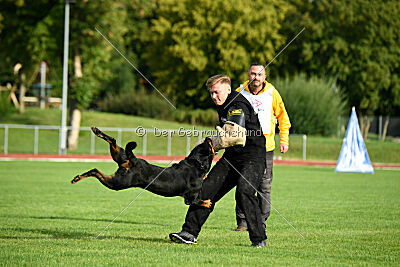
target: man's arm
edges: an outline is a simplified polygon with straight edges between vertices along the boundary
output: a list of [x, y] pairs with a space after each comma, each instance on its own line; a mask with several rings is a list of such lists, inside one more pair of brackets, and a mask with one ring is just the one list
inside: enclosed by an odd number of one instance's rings
[[246, 140], [246, 131], [245, 124], [246, 116], [248, 116], [248, 112], [247, 107], [239, 105], [233, 105], [235, 106], [229, 107], [225, 124], [224, 123], [223, 127], [218, 126], [216, 127], [217, 131], [217, 136], [210, 137], [213, 143], [213, 146], [216, 151], [229, 147], [237, 145], [245, 146]]
[[273, 92], [273, 102], [274, 100], [273, 106], [274, 112], [277, 119], [279, 126], [278, 124], [280, 139], [280, 149], [281, 153], [285, 153], [288, 151], [289, 147], [289, 130], [291, 126], [290, 120], [286, 110], [282, 99], [278, 91], [275, 89]]

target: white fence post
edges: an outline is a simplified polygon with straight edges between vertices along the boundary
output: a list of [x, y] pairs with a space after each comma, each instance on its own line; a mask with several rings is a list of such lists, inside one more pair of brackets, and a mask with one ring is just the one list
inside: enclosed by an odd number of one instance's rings
[[94, 155], [93, 154], [95, 153], [95, 134], [91, 131], [89, 131], [90, 135], [90, 154]]
[[307, 136], [305, 135], [303, 135], [303, 161], [307, 160], [306, 159], [306, 146]]
[[122, 146], [122, 142], [121, 144], [122, 140], [121, 134], [121, 130], [122, 129], [118, 128], [117, 143], [118, 144], [121, 146]]
[[203, 131], [200, 131], [198, 137], [198, 141], [199, 143], [202, 139]]
[[147, 133], [145, 130], [142, 141], [143, 142], [142, 155], [143, 155], [145, 156], [147, 152]]
[[8, 127], [6, 124], [5, 128], [4, 141], [4, 154], [8, 154]]
[[190, 135], [187, 135], [186, 142], [186, 155], [189, 155], [190, 151], [191, 139]]
[[38, 126], [35, 126], [34, 129], [34, 154], [37, 155], [38, 153], [38, 141], [39, 131]]
[[59, 150], [58, 154], [61, 155], [62, 153], [62, 143], [61, 138], [63, 137], [62, 132], [63, 127], [59, 127]]
[[171, 154], [171, 132], [172, 131], [168, 130], [168, 135], [167, 139], [168, 137], [167, 146], [167, 156], [170, 156]]

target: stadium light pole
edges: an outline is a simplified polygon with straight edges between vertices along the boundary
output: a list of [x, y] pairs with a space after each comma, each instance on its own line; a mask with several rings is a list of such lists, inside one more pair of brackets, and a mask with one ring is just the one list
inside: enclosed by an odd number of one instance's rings
[[70, 0], [65, 0], [65, 9], [64, 32], [64, 42], [63, 65], [63, 75], [62, 98], [62, 108], [61, 125], [59, 145], [59, 154], [66, 155], [66, 143], [67, 129], [66, 125], [67, 111], [67, 107], [68, 85], [68, 59], [69, 37], [69, 12], [70, 8], [69, 4], [75, 2]]

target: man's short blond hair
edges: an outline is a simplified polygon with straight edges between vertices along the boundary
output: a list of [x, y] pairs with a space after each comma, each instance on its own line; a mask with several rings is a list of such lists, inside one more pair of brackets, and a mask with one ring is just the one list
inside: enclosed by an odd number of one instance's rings
[[212, 86], [218, 83], [227, 84], [229, 84], [231, 87], [231, 81], [229, 77], [229, 76], [223, 74], [219, 74], [211, 77], [207, 80], [206, 85], [207, 89], [210, 90]]

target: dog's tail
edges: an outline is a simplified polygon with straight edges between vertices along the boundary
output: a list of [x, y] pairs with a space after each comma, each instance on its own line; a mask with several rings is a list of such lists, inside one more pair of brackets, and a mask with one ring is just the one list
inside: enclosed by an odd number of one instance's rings
[[137, 143], [135, 142], [130, 142], [126, 145], [125, 150], [126, 155], [130, 161], [132, 161], [136, 158], [132, 151], [134, 149], [137, 147]]

